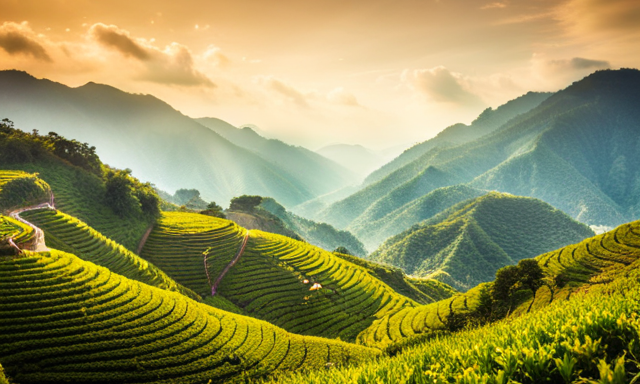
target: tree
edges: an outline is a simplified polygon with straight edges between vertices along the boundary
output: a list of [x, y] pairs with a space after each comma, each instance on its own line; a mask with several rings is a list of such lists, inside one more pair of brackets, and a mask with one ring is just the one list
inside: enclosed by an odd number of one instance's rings
[[353, 255], [347, 248], [343, 246], [339, 246], [332, 252], [337, 253], [338, 253], [350, 255]]
[[530, 289], [535, 299], [536, 292], [544, 283], [544, 273], [542, 269], [539, 265], [537, 261], [533, 259], [524, 259], [520, 260], [517, 266], [518, 268], [519, 280], [522, 285]]
[[249, 212], [253, 212], [256, 207], [261, 204], [263, 198], [261, 196], [253, 195], [241, 195], [243, 196], [232, 198], [229, 209], [231, 211]]
[[500, 269], [496, 272], [496, 277], [492, 289], [492, 296], [494, 300], [506, 302], [510, 301], [511, 295], [515, 285], [519, 282], [519, 267], [512, 265], [506, 266]]
[[207, 205], [207, 209], [200, 211], [201, 214], [203, 214], [211, 216], [225, 219], [227, 217], [226, 216], [223, 211], [223, 208], [216, 203], [215, 202], [211, 202]]

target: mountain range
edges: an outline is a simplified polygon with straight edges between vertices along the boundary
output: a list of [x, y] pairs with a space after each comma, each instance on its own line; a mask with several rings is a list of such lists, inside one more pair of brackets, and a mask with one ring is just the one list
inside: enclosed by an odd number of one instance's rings
[[[44, 79], [40, 80], [20, 71], [1, 71], [0, 76], [0, 116], [9, 117], [23, 130], [53, 131], [82, 142], [92, 143], [104, 162], [115, 167], [132, 169], [135, 176], [153, 183], [159, 188], [170, 192], [183, 188], [198, 188], [205, 200], [214, 200], [224, 206], [232, 197], [247, 193], [273, 197], [287, 206], [298, 204], [351, 183], [351, 172], [313, 152], [251, 135], [242, 135], [238, 145], [176, 110], [157, 98], [149, 95], [130, 94], [109, 86], [92, 83], [73, 88]], [[268, 144], [260, 149], [256, 143]], [[295, 164], [305, 165], [304, 171]]]
[[[613, 227], [638, 217], [640, 213], [640, 171], [635, 166], [640, 158], [640, 71], [632, 69], [599, 71], [552, 95], [527, 94], [517, 102], [523, 108], [512, 108], [483, 136], [464, 143], [435, 145], [428, 141], [409, 151], [370, 176], [362, 189], [350, 196], [334, 203], [316, 216], [338, 227], [350, 229], [357, 235], [369, 232], [369, 225], [379, 226], [381, 222], [394, 222], [398, 214], [411, 215], [411, 205], [419, 206], [418, 200], [438, 188], [457, 185], [488, 191], [493, 190], [540, 199], [565, 212], [575, 219], [588, 225]], [[471, 126], [476, 125], [492, 113], [484, 112]], [[389, 230], [386, 234], [399, 233], [405, 224]], [[500, 114], [506, 105], [495, 110], [495, 114]], [[440, 135], [447, 136], [447, 129]], [[407, 155], [417, 151], [418, 155]], [[418, 221], [421, 215], [414, 215]]]

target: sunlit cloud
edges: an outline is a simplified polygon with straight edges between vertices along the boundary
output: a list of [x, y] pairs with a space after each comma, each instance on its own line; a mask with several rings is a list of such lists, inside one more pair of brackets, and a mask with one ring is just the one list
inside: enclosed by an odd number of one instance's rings
[[129, 32], [116, 26], [99, 23], [89, 28], [89, 36], [96, 42], [104, 47], [118, 52], [128, 58], [133, 58], [143, 63], [145, 70], [136, 77], [142, 80], [169, 85], [215, 87], [214, 83], [203, 73], [195, 69], [193, 56], [188, 47], [174, 42], [167, 46], [162, 50], [152, 45], [150, 41], [133, 38]]
[[38, 42], [38, 36], [34, 33], [26, 22], [19, 24], [11, 22], [4, 22], [0, 28], [0, 47], [10, 55], [21, 55], [28, 56], [40, 61], [49, 62], [53, 61], [44, 46]]
[[205, 62], [214, 66], [223, 67], [230, 64], [230, 60], [227, 56], [223, 54], [220, 48], [210, 44], [202, 55], [202, 57]]
[[489, 9], [499, 9], [508, 7], [506, 2], [491, 2], [480, 7], [480, 9], [484, 10]]
[[542, 81], [557, 89], [561, 88], [572, 82], [582, 78], [597, 70], [612, 68], [611, 64], [607, 61], [603, 60], [598, 60], [576, 57], [569, 59], [547, 59], [544, 55], [536, 54], [532, 60], [532, 66], [535, 76]]
[[337, 87], [328, 93], [327, 96], [328, 101], [335, 104], [356, 107], [361, 107], [357, 99], [354, 94], [346, 90], [342, 87]]
[[256, 78], [257, 83], [263, 86], [267, 89], [280, 95], [285, 97], [288, 100], [292, 102], [301, 107], [308, 108], [309, 106], [307, 99], [308, 95], [306, 95], [292, 86], [283, 81], [272, 76], [262, 76]]
[[411, 71], [405, 71], [402, 76], [403, 81], [407, 82], [415, 89], [423, 94], [432, 101], [439, 103], [448, 103], [468, 106], [482, 104], [482, 100], [475, 94], [469, 91], [467, 82], [461, 74], [452, 72], [448, 69], [442, 66], [429, 69], [419, 69]]

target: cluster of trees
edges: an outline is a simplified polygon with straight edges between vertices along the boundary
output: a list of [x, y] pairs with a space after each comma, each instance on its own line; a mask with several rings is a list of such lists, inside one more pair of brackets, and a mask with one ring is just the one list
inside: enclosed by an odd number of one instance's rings
[[231, 200], [229, 210], [231, 211], [235, 211], [251, 213], [262, 203], [263, 197], [256, 195], [241, 195], [243, 196], [236, 197]]
[[479, 304], [474, 311], [468, 314], [462, 314], [458, 312], [451, 312], [447, 320], [447, 326], [450, 331], [456, 331], [470, 324], [479, 325], [498, 320], [505, 317], [531, 293], [534, 299], [538, 289], [547, 283], [544, 272], [535, 259], [523, 259], [516, 265], [510, 265], [497, 270], [495, 282], [481, 284], [478, 298]]
[[104, 183], [105, 189], [104, 199], [108, 206], [121, 217], [137, 216], [141, 214], [151, 217], [157, 217], [160, 213], [160, 199], [151, 184], [141, 182], [132, 176], [130, 169], [120, 170], [111, 168], [100, 161], [94, 146], [74, 140], [69, 140], [54, 132], [50, 132], [46, 135], [40, 135], [37, 130], [27, 133], [15, 128], [13, 122], [4, 118], [0, 123], [0, 163], [11, 164], [29, 163], [41, 160], [50, 161], [52, 157], [82, 169], [96, 176]]

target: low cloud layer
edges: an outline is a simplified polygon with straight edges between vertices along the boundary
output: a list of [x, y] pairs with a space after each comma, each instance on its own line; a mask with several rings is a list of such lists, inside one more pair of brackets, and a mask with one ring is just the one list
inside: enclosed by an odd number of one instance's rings
[[532, 62], [535, 75], [540, 79], [549, 84], [555, 84], [557, 88], [567, 85], [573, 81], [579, 80], [597, 70], [606, 69], [613, 67], [608, 61], [591, 59], [576, 57], [569, 59], [548, 59], [540, 55], [535, 55]]
[[476, 95], [469, 91], [464, 79], [462, 75], [453, 72], [442, 66], [429, 69], [422, 69], [414, 70], [410, 72], [406, 71], [403, 75], [403, 80], [409, 82], [410, 85], [433, 101], [440, 103], [448, 103], [462, 105], [477, 105], [482, 103], [481, 99]]
[[108, 26], [104, 24], [99, 23], [94, 25], [89, 29], [89, 33], [96, 41], [104, 46], [118, 51], [125, 56], [129, 57], [133, 57], [139, 60], [144, 61], [151, 59], [151, 55], [149, 51], [131, 37], [128, 31], [122, 30], [113, 25]]
[[0, 47], [6, 51], [9, 55], [22, 55], [29, 56], [37, 60], [47, 62], [51, 62], [53, 61], [42, 44], [38, 42], [35, 35], [31, 30], [26, 23], [19, 24], [10, 22], [4, 22], [0, 28]]

